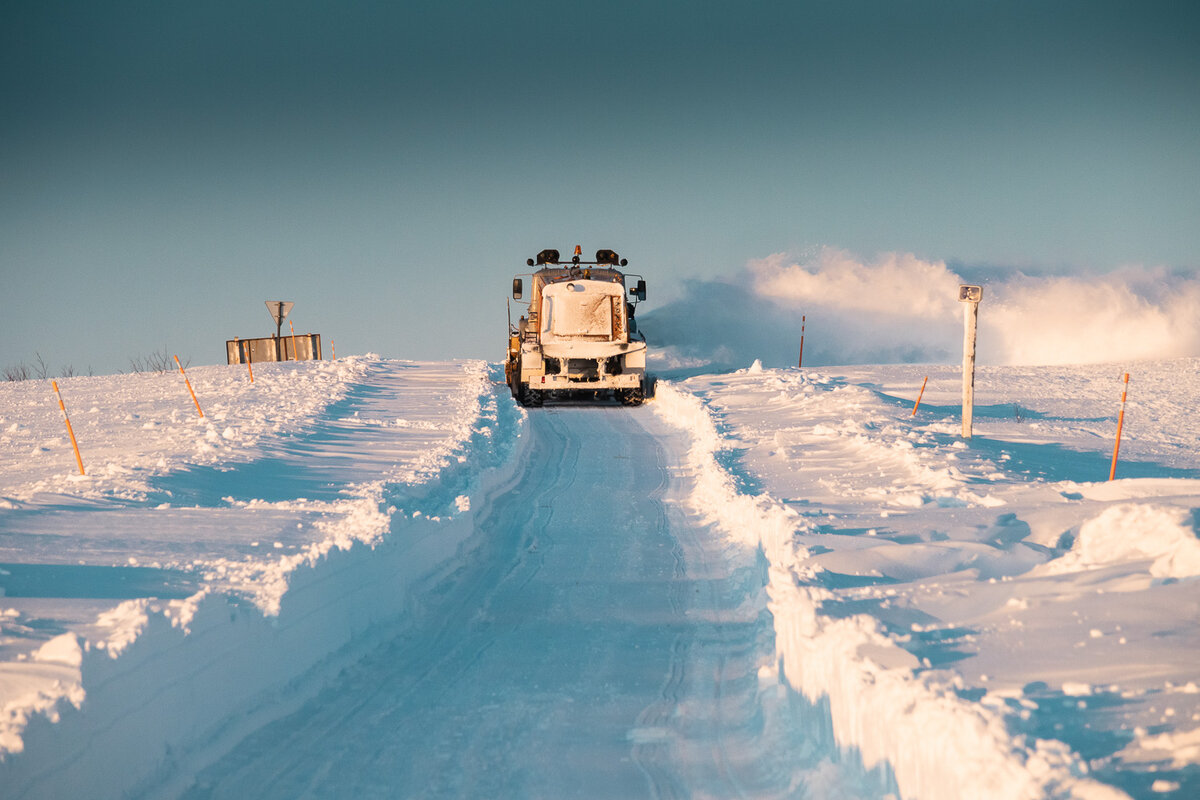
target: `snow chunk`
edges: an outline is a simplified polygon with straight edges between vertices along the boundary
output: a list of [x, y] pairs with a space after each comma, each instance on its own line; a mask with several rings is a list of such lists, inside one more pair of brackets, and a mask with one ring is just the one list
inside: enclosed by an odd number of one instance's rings
[[1200, 543], [1192, 526], [1191, 516], [1185, 509], [1147, 504], [1119, 504], [1111, 507], [1082, 525], [1070, 552], [1060, 559], [1046, 565], [1046, 571], [1055, 574], [1132, 561], [1153, 560], [1150, 571], [1151, 576], [1181, 578], [1200, 575]]
[[124, 601], [114, 608], [99, 615], [97, 619], [97, 626], [109, 631], [101, 649], [106, 649], [110, 658], [117, 658], [139, 637], [149, 622], [148, 608], [149, 601], [145, 598]]
[[78, 668], [82, 663], [83, 653], [78, 636], [73, 633], [65, 633], [51, 639], [41, 646], [33, 655], [34, 660], [41, 662], [56, 662]]
[[1121, 757], [1128, 760], [1145, 761], [1168, 760], [1173, 768], [1180, 768], [1200, 762], [1200, 727], [1189, 731], [1177, 732], [1167, 732], [1151, 736], [1141, 735], [1119, 752]]

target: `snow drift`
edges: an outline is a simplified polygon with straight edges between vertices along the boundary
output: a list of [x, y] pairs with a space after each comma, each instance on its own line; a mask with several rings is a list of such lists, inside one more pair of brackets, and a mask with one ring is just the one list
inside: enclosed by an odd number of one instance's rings
[[1200, 543], [1193, 526], [1193, 514], [1177, 507], [1165, 507], [1150, 503], [1116, 505], [1084, 523], [1080, 528], [1070, 553], [1046, 566], [1046, 572], [1059, 573], [1115, 564], [1149, 562], [1149, 574], [1157, 578], [1186, 578], [1200, 575]]

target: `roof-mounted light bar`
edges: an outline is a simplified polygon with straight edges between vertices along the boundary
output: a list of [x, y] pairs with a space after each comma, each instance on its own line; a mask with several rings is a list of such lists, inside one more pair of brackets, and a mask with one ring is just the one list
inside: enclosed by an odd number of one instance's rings
[[545, 249], [538, 253], [536, 260], [532, 259], [527, 259], [527, 266], [550, 264], [558, 265], [560, 257], [559, 251], [555, 249]]
[[627, 266], [627, 260], [621, 259], [615, 251], [604, 249], [596, 251], [596, 264], [601, 265]]
[[[584, 264], [602, 266], [617, 266], [624, 267], [628, 265], [628, 260], [619, 257], [615, 251], [607, 249], [601, 249], [596, 252], [595, 261], [591, 262], [581, 262], [581, 246], [577, 245], [571, 263], [575, 265]], [[556, 265], [560, 264], [560, 252], [555, 249], [545, 249], [538, 253], [536, 260], [531, 258], [526, 261], [528, 266], [542, 266], [548, 264]]]

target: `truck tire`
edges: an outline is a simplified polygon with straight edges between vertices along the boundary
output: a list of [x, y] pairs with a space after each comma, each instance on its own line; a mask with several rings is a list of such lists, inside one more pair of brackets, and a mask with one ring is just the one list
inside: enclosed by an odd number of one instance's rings
[[539, 407], [543, 406], [544, 400], [544, 393], [542, 390], [532, 389], [527, 386], [522, 386], [522, 395], [520, 399], [522, 405], [526, 407]]
[[622, 390], [620, 394], [620, 398], [623, 405], [630, 406], [640, 406], [644, 400], [644, 388], [640, 387]]

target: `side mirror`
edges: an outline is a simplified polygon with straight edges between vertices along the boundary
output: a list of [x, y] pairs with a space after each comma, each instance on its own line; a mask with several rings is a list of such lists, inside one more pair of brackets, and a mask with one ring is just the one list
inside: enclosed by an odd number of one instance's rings
[[646, 281], [641, 279], [637, 281], [634, 291], [634, 294], [640, 302], [646, 300]]
[[520, 278], [514, 278], [512, 286], [512, 295], [514, 299], [522, 300], [523, 294], [523, 280]]

